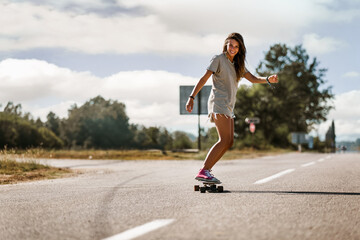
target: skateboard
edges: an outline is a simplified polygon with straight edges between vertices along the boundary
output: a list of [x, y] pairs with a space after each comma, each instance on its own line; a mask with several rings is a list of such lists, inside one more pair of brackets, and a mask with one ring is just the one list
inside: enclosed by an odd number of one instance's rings
[[203, 186], [198, 185], [194, 185], [194, 191], [200, 191], [201, 193], [205, 193], [206, 191], [211, 192], [218, 192], [220, 193], [224, 191], [223, 188], [223, 186], [217, 186], [218, 184], [222, 184], [220, 183], [215, 183], [211, 182], [201, 181], [203, 184]]

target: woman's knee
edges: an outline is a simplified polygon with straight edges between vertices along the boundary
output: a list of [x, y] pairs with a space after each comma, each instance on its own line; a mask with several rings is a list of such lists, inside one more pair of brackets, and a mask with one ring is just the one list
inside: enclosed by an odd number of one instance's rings
[[234, 141], [233, 138], [228, 137], [230, 138], [224, 138], [220, 139], [220, 143], [224, 146], [224, 148], [228, 149], [232, 147]]

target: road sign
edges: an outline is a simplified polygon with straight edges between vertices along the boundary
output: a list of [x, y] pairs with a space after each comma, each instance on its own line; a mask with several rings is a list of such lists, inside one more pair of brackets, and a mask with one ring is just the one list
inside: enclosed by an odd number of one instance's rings
[[250, 132], [253, 133], [254, 133], [256, 128], [254, 123], [250, 123]]
[[258, 124], [260, 123], [260, 119], [258, 117], [255, 117], [251, 118], [247, 118], [246, 117], [245, 122], [249, 124], [251, 123]]
[[303, 144], [308, 142], [306, 138], [306, 133], [304, 132], [292, 132], [291, 135], [292, 143], [295, 144]]
[[195, 86], [180, 86], [180, 114], [183, 115], [190, 115], [188, 114], [197, 115], [207, 115], [208, 113], [207, 104], [208, 100], [211, 90], [211, 86], [207, 85], [205, 85], [197, 95], [195, 98], [194, 102], [193, 111], [190, 113], [186, 111], [185, 106], [194, 87]]
[[306, 134], [305, 132], [292, 132], [291, 135], [292, 142], [293, 144], [297, 144], [298, 146], [298, 151], [301, 152], [302, 152], [302, 148], [301, 144], [307, 143]]

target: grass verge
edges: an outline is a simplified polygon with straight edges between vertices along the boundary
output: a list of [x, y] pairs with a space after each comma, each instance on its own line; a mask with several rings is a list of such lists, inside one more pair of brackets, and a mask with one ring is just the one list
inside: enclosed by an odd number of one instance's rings
[[[36, 158], [70, 159], [103, 159], [136, 160], [188, 160], [192, 159], [199, 160], [204, 160], [208, 152], [209, 151], [191, 152], [178, 152], [155, 150], [54, 150], [34, 149], [30, 149], [22, 152], [17, 151], [12, 153], [12, 156], [17, 157], [27, 158], [31, 157]], [[291, 151], [284, 149], [259, 150], [247, 149], [241, 150], [233, 150], [226, 152], [222, 159], [230, 160], [235, 159], [253, 158], [286, 153]]]
[[15, 160], [11, 160], [7, 159], [6, 160], [2, 159], [0, 162], [0, 185], [5, 184], [9, 184], [26, 181], [48, 179], [53, 179], [63, 177], [72, 173], [72, 171], [68, 169], [56, 168], [36, 163], [32, 161], [26, 162], [19, 162]]
[[35, 159], [21, 160], [17, 161], [12, 155], [9, 155], [5, 150], [0, 152], [0, 185], [16, 183], [26, 181], [48, 179], [53, 179], [67, 176], [73, 173], [70, 169], [56, 168], [41, 164], [37, 163]]

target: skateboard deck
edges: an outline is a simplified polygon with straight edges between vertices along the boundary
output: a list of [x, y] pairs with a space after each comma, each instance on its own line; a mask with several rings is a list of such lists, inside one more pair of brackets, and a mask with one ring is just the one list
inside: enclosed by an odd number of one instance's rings
[[201, 193], [205, 193], [206, 191], [211, 192], [223, 192], [223, 186], [216, 186], [222, 183], [221, 182], [219, 183], [209, 182], [203, 181], [199, 181], [204, 185], [202, 186], [198, 185], [194, 185], [194, 191], [200, 191]]

